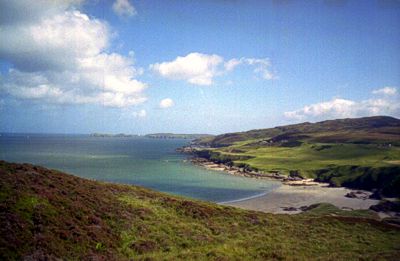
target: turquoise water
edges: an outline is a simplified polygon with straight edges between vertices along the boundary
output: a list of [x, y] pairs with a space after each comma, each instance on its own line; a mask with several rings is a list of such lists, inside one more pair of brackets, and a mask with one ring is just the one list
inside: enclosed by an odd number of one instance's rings
[[91, 137], [87, 135], [65, 135], [1, 134], [0, 139], [0, 159], [12, 162], [27, 162], [61, 170], [81, 177], [113, 182], [138, 185], [169, 193], [210, 201], [221, 202], [237, 200], [265, 193], [279, 186], [279, 182], [238, 177], [209, 170], [193, 165], [185, 160], [187, 156], [175, 152], [175, 149], [186, 144], [189, 140], [172, 140], [150, 139], [140, 137], [134, 138], [111, 138]]

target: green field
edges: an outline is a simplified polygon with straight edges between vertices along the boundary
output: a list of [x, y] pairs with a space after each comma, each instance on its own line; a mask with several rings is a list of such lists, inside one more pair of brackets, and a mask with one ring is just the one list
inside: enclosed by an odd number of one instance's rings
[[87, 180], [29, 164], [11, 164], [0, 161], [0, 260], [54, 260], [59, 257], [65, 260], [362, 260], [394, 260], [400, 255], [400, 229], [376, 218], [376, 213], [370, 210], [354, 211], [344, 211], [328, 204], [312, 205], [308, 211], [298, 215], [276, 215], [244, 210], [171, 196], [135, 186], [110, 184]]
[[[324, 168], [328, 166], [349, 166], [354, 165], [371, 167], [398, 166], [400, 162], [400, 147], [395, 147], [387, 148], [374, 145], [342, 144], [325, 144], [321, 143], [303, 144], [297, 147], [256, 147], [248, 146], [243, 142], [239, 145], [235, 145], [225, 148], [213, 149], [222, 154], [227, 154], [239, 156], [244, 155], [251, 157], [250, 159], [235, 162], [246, 163], [260, 170], [268, 171], [277, 170], [287, 173], [291, 170], [301, 170], [307, 176], [313, 176], [315, 170]], [[235, 149], [240, 150], [240, 153], [229, 153]]]
[[210, 147], [196, 152], [199, 156], [204, 156], [216, 162], [226, 163], [264, 172], [278, 172], [284, 175], [295, 172], [301, 176], [328, 182], [335, 186], [345, 185], [351, 187], [369, 189], [382, 189], [388, 196], [400, 196], [400, 120], [388, 117], [371, 117], [369, 118], [351, 119], [328, 121], [313, 124], [307, 123], [278, 127], [270, 129], [256, 130], [240, 133], [224, 134], [211, 138], [196, 140], [197, 144], [206, 145]]

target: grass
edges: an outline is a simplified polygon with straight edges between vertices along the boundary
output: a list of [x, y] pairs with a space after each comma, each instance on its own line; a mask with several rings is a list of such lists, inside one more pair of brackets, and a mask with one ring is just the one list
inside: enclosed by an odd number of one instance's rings
[[287, 173], [291, 170], [301, 170], [311, 175], [316, 170], [329, 166], [339, 166], [358, 165], [374, 167], [391, 166], [398, 166], [397, 161], [400, 157], [400, 148], [396, 147], [386, 148], [375, 145], [341, 144], [322, 144], [324, 143], [303, 144], [297, 147], [253, 147], [242, 144], [229, 147], [214, 149], [215, 151], [225, 155], [232, 148], [240, 149], [242, 153], [233, 154], [237, 156], [242, 154], [251, 157], [250, 159], [236, 162], [241, 163], [246, 163], [260, 170], [268, 171], [277, 170]]
[[309, 206], [307, 211], [302, 213], [301, 215], [313, 217], [324, 216], [338, 216], [349, 217], [370, 218], [377, 218], [377, 214], [374, 212], [370, 210], [357, 210], [349, 211], [340, 209], [335, 206], [331, 204], [325, 203], [318, 203], [320, 204], [316, 204]]
[[209, 145], [212, 147], [224, 147], [233, 145], [238, 142], [263, 139], [284, 139], [295, 140], [300, 138], [313, 143], [336, 143], [377, 144], [385, 144], [400, 145], [400, 120], [395, 118], [384, 116], [369, 117], [348, 119], [331, 120], [314, 123], [307, 122], [298, 124], [275, 127], [275, 128], [252, 130], [244, 132], [234, 133], [230, 133], [219, 135], [213, 138], [199, 139], [196, 142], [203, 145]]
[[271, 146], [265, 147], [249, 145], [254, 144], [254, 140], [247, 142], [242, 142], [226, 147], [218, 148], [202, 149], [211, 153], [202, 152], [197, 154], [204, 157], [205, 156], [216, 162], [228, 163], [239, 166], [246, 166], [249, 168], [264, 172], [279, 172], [287, 176], [292, 171], [297, 171], [302, 177], [314, 178], [319, 181], [328, 182], [333, 186], [345, 186], [353, 188], [365, 189], [369, 190], [376, 189], [381, 189], [383, 193], [389, 196], [400, 196], [400, 147], [385, 147], [375, 144], [348, 144], [304, 143], [300, 146], [292, 147]]
[[208, 158], [213, 161], [266, 172], [279, 172], [285, 176], [294, 171], [303, 177], [314, 178], [320, 181], [328, 182], [334, 186], [345, 186], [363, 189], [378, 189], [388, 196], [400, 197], [400, 120], [389, 117], [369, 117], [367, 118], [335, 120], [316, 123], [305, 123], [238, 133], [223, 134], [215, 137], [196, 141], [199, 145], [207, 145], [211, 147], [195, 153], [199, 156]]
[[235, 260], [395, 260], [400, 253], [400, 232], [399, 228], [377, 221], [371, 211], [347, 211], [339, 210], [330, 205], [319, 205], [301, 215], [276, 215], [244, 210], [172, 196], [135, 186], [111, 184], [87, 180], [37, 166], [0, 162], [0, 259], [5, 260], [62, 258], [69, 260]]

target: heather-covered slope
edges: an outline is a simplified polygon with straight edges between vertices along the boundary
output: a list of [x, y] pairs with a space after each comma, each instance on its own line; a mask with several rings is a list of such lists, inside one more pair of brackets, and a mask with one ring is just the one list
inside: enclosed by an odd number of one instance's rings
[[50, 260], [57, 257], [72, 260], [82, 259], [87, 260], [158, 260], [162, 259], [173, 260], [310, 260], [319, 258], [323, 260], [357, 260], [361, 258], [368, 260], [395, 260], [400, 253], [400, 229], [373, 219], [374, 215], [367, 211], [344, 212], [347, 217], [342, 216], [342, 212], [325, 206], [315, 208], [304, 214], [292, 216], [268, 214], [243, 210], [171, 196], [135, 186], [119, 185], [86, 180], [56, 171], [27, 164], [12, 164], [0, 161], [0, 260], [24, 259], [29, 260]]

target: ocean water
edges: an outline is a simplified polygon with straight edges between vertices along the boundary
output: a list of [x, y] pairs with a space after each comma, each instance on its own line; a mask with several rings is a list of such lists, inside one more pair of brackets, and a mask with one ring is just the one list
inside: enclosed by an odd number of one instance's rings
[[173, 139], [173, 140], [150, 139], [142, 137], [126, 138], [113, 138], [91, 137], [87, 135], [50, 135], [28, 134], [0, 134], [0, 159], [12, 162], [26, 162], [64, 171], [81, 177], [112, 182], [139, 185], [160, 191], [208, 201], [219, 202], [234, 201], [267, 193], [280, 185], [279, 182], [238, 177], [215, 171], [208, 170], [194, 165], [187, 161], [187, 156], [177, 153], [175, 149], [188, 143], [188, 140]]

